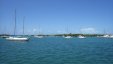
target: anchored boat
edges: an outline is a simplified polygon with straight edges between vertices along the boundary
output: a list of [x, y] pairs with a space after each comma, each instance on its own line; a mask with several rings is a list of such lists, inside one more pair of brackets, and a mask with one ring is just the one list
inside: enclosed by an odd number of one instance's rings
[[85, 36], [79, 35], [78, 38], [87, 38]]
[[[14, 32], [14, 36], [9, 36], [11, 37], [6, 38], [7, 40], [18, 41], [28, 41], [30, 39], [26, 37], [23, 37], [25, 36], [19, 37], [15, 36], [16, 30], [16, 9], [15, 11], [15, 21]], [[23, 36], [24, 34], [24, 17], [23, 19]]]

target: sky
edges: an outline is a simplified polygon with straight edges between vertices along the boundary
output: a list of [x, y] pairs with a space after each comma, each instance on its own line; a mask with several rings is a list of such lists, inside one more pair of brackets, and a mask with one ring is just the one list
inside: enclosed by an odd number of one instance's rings
[[15, 14], [15, 8], [16, 10], [16, 16], [17, 22], [16, 34], [22, 34], [23, 26], [23, 17], [25, 17], [25, 34], [38, 34], [39, 32], [43, 34], [54, 34], [71, 33], [79, 33], [96, 34], [100, 33], [98, 34], [104, 33], [113, 34], [113, 0], [0, 0], [0, 34], [14, 34], [14, 30]]

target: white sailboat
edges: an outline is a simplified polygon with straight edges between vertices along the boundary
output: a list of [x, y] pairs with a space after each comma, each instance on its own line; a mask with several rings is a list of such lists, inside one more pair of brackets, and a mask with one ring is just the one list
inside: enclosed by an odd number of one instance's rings
[[85, 36], [79, 35], [78, 38], [87, 38]]
[[110, 37], [106, 32], [104, 28], [104, 35], [100, 37], [109, 38]]
[[39, 38], [43, 38], [44, 36], [43, 37], [40, 30], [40, 26], [39, 29], [39, 34], [38, 35], [34, 35], [34, 37]]
[[43, 38], [43, 36], [39, 35], [41, 36], [37, 35], [33, 36], [37, 38]]
[[[64, 38], [68, 38], [66, 39], [72, 38], [73, 38], [73, 37], [69, 35], [65, 35], [65, 36], [62, 37]], [[68, 34], [69, 33], [68, 26], [66, 30]], [[70, 32], [70, 34], [71, 34], [71, 33]]]
[[5, 39], [8, 39], [6, 40], [18, 41], [25, 41], [30, 40], [28, 38], [24, 37], [10, 37]]
[[113, 35], [104, 35], [100, 37], [107, 38], [113, 38]]
[[[5, 38], [8, 40], [17, 41], [28, 41], [30, 39], [26, 37], [21, 36], [23, 37], [16, 37], [15, 35], [16, 29], [16, 9], [15, 12], [15, 21], [14, 32], [14, 36], [12, 37]], [[24, 18], [23, 20], [23, 36], [24, 34]]]
[[72, 36], [64, 36], [64, 38], [68, 38], [66, 39], [71, 38], [72, 38]]
[[[82, 39], [85, 38], [86, 38], [86, 37], [82, 35], [78, 35], [77, 37]], [[84, 34], [82, 33], [84, 32], [80, 31], [81, 34]]]
[[110, 36], [106, 34], [106, 35], [101, 36], [107, 38]]

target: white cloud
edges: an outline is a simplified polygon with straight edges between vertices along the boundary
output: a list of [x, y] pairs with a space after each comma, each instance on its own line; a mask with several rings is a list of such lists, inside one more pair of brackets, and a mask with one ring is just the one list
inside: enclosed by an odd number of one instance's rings
[[90, 28], [83, 28], [79, 30], [83, 33], [93, 34], [94, 33], [98, 33], [98, 31], [94, 28], [88, 27]]

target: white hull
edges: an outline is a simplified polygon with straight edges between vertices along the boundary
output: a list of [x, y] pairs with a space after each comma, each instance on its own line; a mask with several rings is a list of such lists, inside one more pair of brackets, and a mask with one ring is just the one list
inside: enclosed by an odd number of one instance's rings
[[10, 36], [0, 36], [3, 38], [8, 38]]
[[79, 35], [78, 38], [86, 38], [86, 37]]
[[39, 38], [43, 38], [43, 36], [35, 36], [33, 37]]
[[68, 39], [69, 38], [73, 38], [70, 36], [67, 36], [63, 37]]
[[113, 35], [104, 35], [100, 37], [107, 38], [113, 38]]
[[85, 37], [77, 37], [80, 38], [87, 38]]
[[113, 38], [113, 35], [110, 35], [112, 36], [108, 36], [111, 38]]
[[8, 39], [6, 40], [18, 41], [25, 41], [29, 40], [29, 38], [23, 37], [10, 37], [5, 39]]
[[109, 35], [105, 35], [102, 37], [109, 37]]

